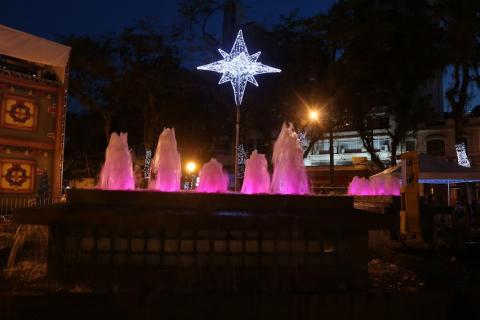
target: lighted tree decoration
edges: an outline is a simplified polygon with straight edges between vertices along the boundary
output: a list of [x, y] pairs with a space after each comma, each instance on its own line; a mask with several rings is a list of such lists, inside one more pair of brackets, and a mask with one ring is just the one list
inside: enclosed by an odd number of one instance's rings
[[231, 51], [228, 53], [221, 49], [218, 50], [223, 59], [209, 64], [197, 67], [196, 69], [216, 72], [222, 74], [219, 84], [230, 82], [232, 86], [236, 108], [236, 132], [235, 155], [234, 168], [235, 166], [235, 190], [237, 190], [238, 172], [238, 154], [239, 140], [240, 106], [242, 102], [247, 83], [249, 82], [256, 86], [259, 86], [254, 76], [267, 73], [278, 73], [282, 70], [265, 65], [257, 61], [261, 53], [260, 51], [254, 54], [250, 55], [246, 46], [243, 36], [242, 30], [239, 30]]
[[308, 144], [306, 132], [305, 130], [299, 130], [297, 133], [300, 144], [302, 147], [304, 151], [308, 148], [309, 142]]
[[237, 160], [239, 169], [238, 170], [238, 177], [239, 179], [243, 179], [245, 170], [246, 160], [248, 159], [248, 155], [242, 143], [238, 146], [237, 155], [238, 153], [238, 158]]
[[458, 164], [462, 166], [470, 168], [471, 166], [470, 162], [468, 158], [466, 150], [466, 146], [464, 142], [462, 142], [457, 144], [456, 143], [455, 147], [457, 155]]

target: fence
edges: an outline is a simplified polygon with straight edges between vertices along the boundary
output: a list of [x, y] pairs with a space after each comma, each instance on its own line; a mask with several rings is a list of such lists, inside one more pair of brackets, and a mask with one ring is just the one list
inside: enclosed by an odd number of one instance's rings
[[47, 205], [52, 204], [59, 201], [54, 201], [50, 198], [42, 197], [5, 197], [0, 199], [0, 221], [11, 221], [12, 217], [12, 212], [16, 209], [35, 207]]

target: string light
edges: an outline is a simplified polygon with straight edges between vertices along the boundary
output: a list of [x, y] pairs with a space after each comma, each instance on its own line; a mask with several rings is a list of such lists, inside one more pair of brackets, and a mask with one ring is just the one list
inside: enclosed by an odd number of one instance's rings
[[297, 133], [300, 145], [301, 145], [304, 150], [306, 150], [309, 144], [306, 133], [306, 131], [302, 130], [304, 131], [299, 130]]
[[259, 74], [270, 73], [278, 73], [282, 70], [265, 65], [257, 61], [261, 53], [260, 51], [254, 54], [250, 55], [246, 46], [243, 36], [242, 30], [239, 31], [230, 53], [225, 52], [221, 49], [218, 49], [219, 53], [222, 55], [223, 59], [209, 64], [197, 67], [197, 69], [222, 73], [222, 76], [218, 84], [229, 82], [231, 83], [233, 89], [235, 102], [238, 107], [242, 102], [247, 82], [249, 82], [258, 87], [258, 84], [254, 76]]
[[152, 155], [152, 151], [149, 149], [146, 150], [145, 158], [144, 175], [144, 179], [149, 180], [150, 178], [150, 171]]
[[243, 144], [240, 144], [238, 148], [238, 158], [237, 160], [239, 168], [238, 173], [238, 178], [242, 179], [244, 177], [244, 173], [245, 169], [246, 161], [248, 159], [248, 155], [244, 148]]

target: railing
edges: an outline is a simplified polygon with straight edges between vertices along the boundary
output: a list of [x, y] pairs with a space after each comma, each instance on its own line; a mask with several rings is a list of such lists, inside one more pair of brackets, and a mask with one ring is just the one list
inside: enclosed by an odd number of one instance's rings
[[52, 204], [59, 201], [54, 201], [50, 198], [42, 197], [6, 197], [4, 198], [0, 198], [0, 222], [8, 221], [12, 221], [12, 212], [16, 209], [35, 207], [47, 205]]
[[0, 68], [0, 73], [19, 79], [22, 79], [32, 81], [39, 83], [48, 85], [54, 87], [59, 87], [60, 83], [57, 81], [47, 79], [43, 78], [39, 78], [31, 75], [7, 69]]
[[321, 186], [313, 185], [312, 187], [313, 191], [315, 194], [324, 195], [347, 195], [348, 191], [348, 187], [344, 187], [326, 186]]

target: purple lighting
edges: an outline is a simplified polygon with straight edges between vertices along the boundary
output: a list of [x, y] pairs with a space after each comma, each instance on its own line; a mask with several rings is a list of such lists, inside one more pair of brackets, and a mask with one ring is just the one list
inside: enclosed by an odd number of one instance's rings
[[282, 129], [274, 145], [273, 156], [272, 160], [274, 168], [272, 179], [271, 188], [272, 193], [287, 194], [309, 194], [310, 192], [306, 173], [303, 160], [303, 149], [300, 144], [297, 134], [294, 129], [292, 124], [289, 125], [283, 124]]
[[131, 190], [135, 189], [135, 185], [131, 155], [128, 146], [127, 137], [128, 133], [112, 133], [105, 154], [105, 161], [101, 171], [99, 181], [97, 187], [101, 189], [112, 190]]
[[264, 154], [259, 154], [255, 149], [249, 158], [246, 162], [246, 166], [243, 184], [242, 187], [241, 192], [247, 194], [251, 194], [270, 193], [270, 176], [268, 170], [268, 166], [266, 158]]
[[212, 158], [208, 163], [204, 164], [199, 174], [199, 184], [197, 190], [198, 192], [215, 193], [223, 193], [227, 192], [228, 186], [228, 175], [223, 172], [223, 166], [216, 159]]
[[152, 179], [149, 185], [150, 189], [167, 192], [180, 191], [181, 166], [180, 155], [177, 149], [177, 144], [175, 136], [175, 129], [165, 128], [162, 132], [159, 138], [154, 158], [153, 158], [151, 170], [152, 175]]
[[382, 176], [378, 176], [372, 177], [370, 179], [362, 178], [355, 176], [350, 183], [348, 189], [348, 194], [351, 195], [369, 196], [376, 195], [393, 195], [397, 196], [400, 195], [400, 182], [397, 178], [387, 175]]
[[[268, 162], [264, 154], [260, 154], [255, 150], [246, 162], [245, 174], [241, 192], [245, 194], [264, 194], [268, 193], [305, 195], [310, 193], [308, 180], [303, 160], [303, 149], [292, 124], [284, 124], [274, 146], [272, 161], [273, 167], [273, 173], [271, 179], [268, 168]], [[165, 128], [159, 137], [157, 147], [149, 170], [151, 178], [148, 189], [166, 192], [180, 192], [181, 173], [181, 159], [177, 147], [174, 128]], [[135, 183], [131, 155], [127, 145], [127, 133], [117, 134], [113, 133], [106, 151], [106, 160], [101, 173], [98, 188], [113, 190], [135, 190]], [[223, 193], [228, 192], [229, 176], [224, 171], [221, 163], [213, 158], [205, 164], [199, 172], [197, 192], [216, 193]]]

